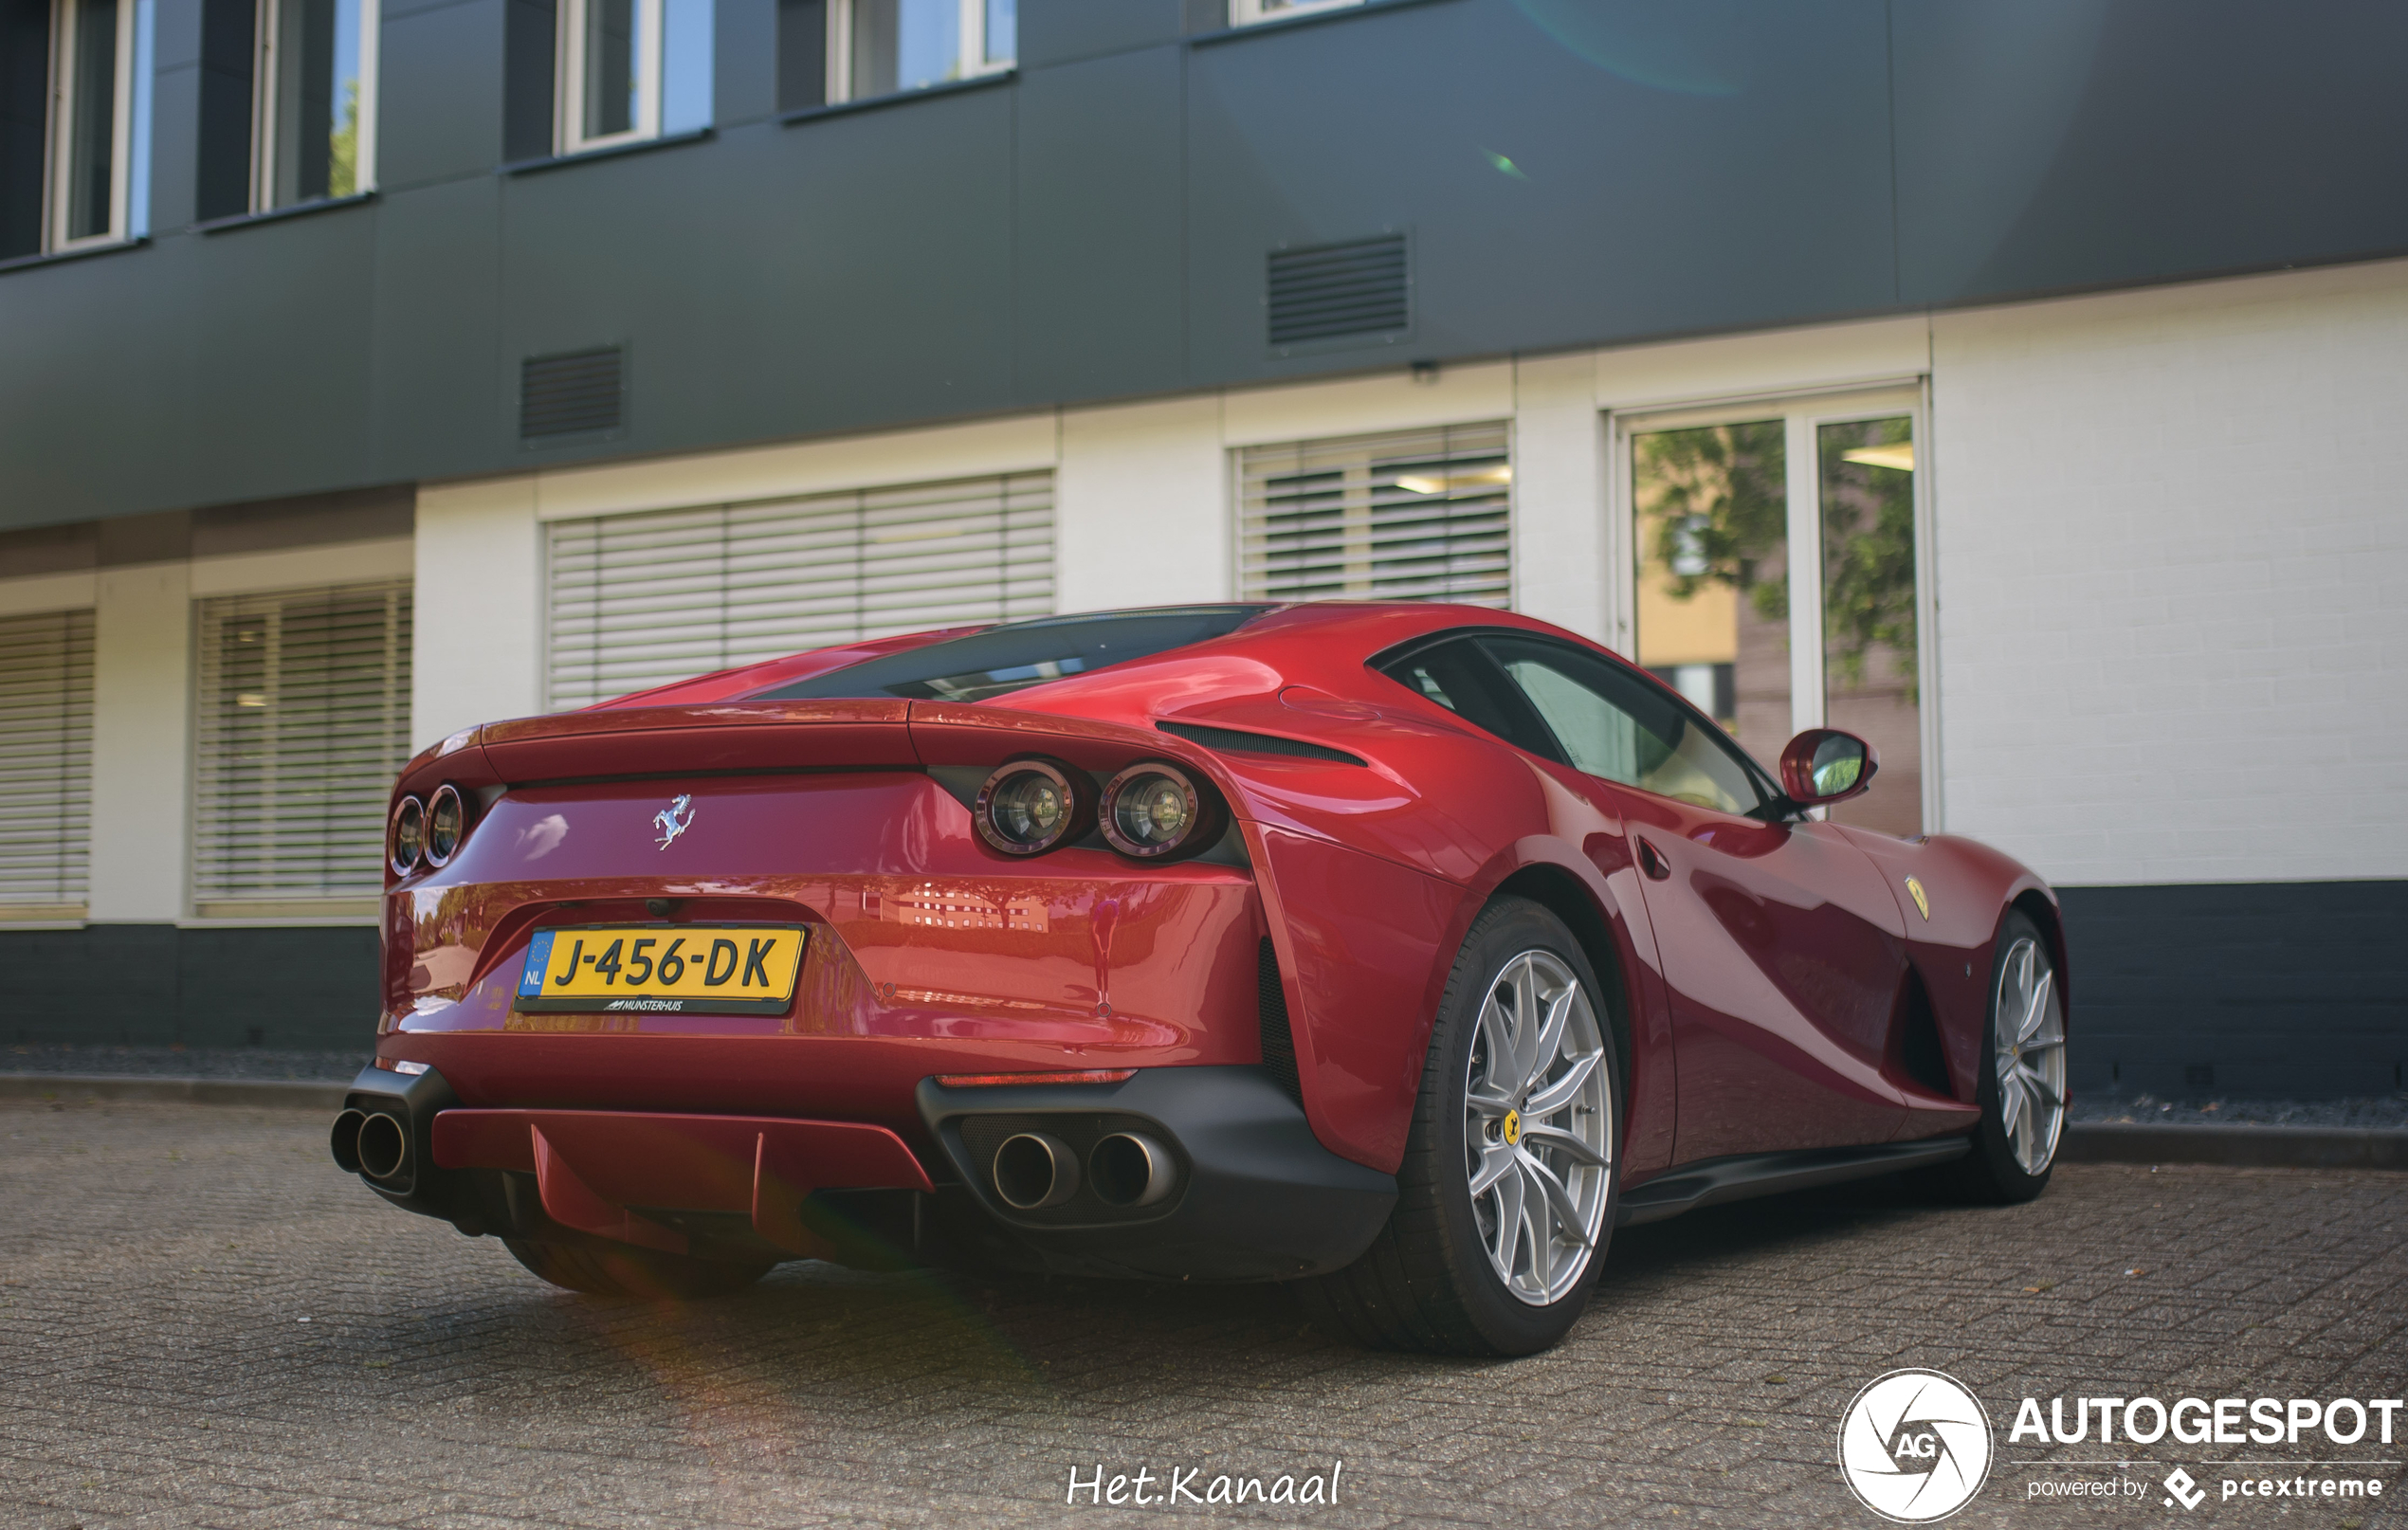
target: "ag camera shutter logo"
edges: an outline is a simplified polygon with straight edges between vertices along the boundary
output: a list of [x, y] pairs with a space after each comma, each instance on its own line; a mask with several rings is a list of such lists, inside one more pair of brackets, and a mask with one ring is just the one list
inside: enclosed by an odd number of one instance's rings
[[1925, 1523], [1942, 1520], [1961, 1509], [1982, 1486], [1992, 1463], [1993, 1439], [1985, 1410], [1970, 1391], [1947, 1374], [1923, 1369], [1901, 1369], [1880, 1375], [1858, 1393], [1844, 1414], [1838, 1437], [1838, 1457], [1844, 1479], [1859, 1501], [1880, 1517], [1900, 1523]]

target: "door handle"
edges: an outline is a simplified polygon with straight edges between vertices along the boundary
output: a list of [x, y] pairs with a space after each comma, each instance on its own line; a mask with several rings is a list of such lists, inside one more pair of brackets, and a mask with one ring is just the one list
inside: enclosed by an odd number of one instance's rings
[[1660, 851], [1643, 837], [1634, 836], [1639, 865], [1645, 875], [1651, 880], [1663, 881], [1669, 879], [1672, 867]]

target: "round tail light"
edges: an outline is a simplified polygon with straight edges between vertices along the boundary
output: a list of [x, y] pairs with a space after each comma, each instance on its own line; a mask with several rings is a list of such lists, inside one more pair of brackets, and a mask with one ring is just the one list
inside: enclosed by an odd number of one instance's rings
[[1159, 859], [1204, 848], [1212, 843], [1217, 824], [1214, 799], [1199, 789], [1182, 769], [1163, 763], [1148, 762], [1121, 771], [1106, 786], [1102, 804], [1102, 828], [1107, 841], [1122, 854], [1141, 859]]
[[466, 829], [466, 811], [460, 793], [448, 783], [438, 788], [427, 808], [426, 856], [429, 865], [442, 867], [454, 856]]
[[424, 853], [426, 823], [424, 806], [415, 795], [406, 795], [394, 809], [389, 832], [389, 862], [396, 875], [407, 876], [415, 869]]
[[1087, 804], [1081, 781], [1065, 771], [1042, 760], [1020, 760], [999, 767], [984, 783], [972, 808], [977, 830], [989, 845], [1008, 855], [1038, 854], [1085, 832]]

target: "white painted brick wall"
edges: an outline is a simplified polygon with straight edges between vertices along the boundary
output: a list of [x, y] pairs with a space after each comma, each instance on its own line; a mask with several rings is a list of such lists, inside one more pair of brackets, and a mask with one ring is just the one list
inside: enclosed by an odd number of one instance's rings
[[2408, 263], [2387, 263], [1948, 315], [1933, 318], [1934, 487], [1948, 829], [1997, 843], [2059, 883], [2119, 883], [2408, 876]]

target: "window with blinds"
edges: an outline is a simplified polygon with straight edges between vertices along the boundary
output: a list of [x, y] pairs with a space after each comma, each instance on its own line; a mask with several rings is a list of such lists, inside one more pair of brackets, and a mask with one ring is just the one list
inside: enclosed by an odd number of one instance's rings
[[381, 885], [386, 807], [393, 779], [408, 757], [411, 591], [408, 580], [215, 599], [200, 602], [198, 621], [193, 878], [195, 911], [204, 917], [255, 917], [374, 912]]
[[725, 667], [867, 637], [1050, 614], [1053, 601], [1053, 484], [1049, 470], [766, 501], [556, 521], [550, 524], [547, 695], [553, 709], [571, 708]]
[[1505, 607], [1510, 602], [1509, 535], [1510, 462], [1507, 425], [1500, 422], [1245, 448], [1239, 464], [1241, 595], [1249, 600], [1430, 599]]
[[94, 623], [92, 610], [85, 610], [0, 618], [0, 920], [82, 920], [85, 912], [88, 864], [93, 695]]

